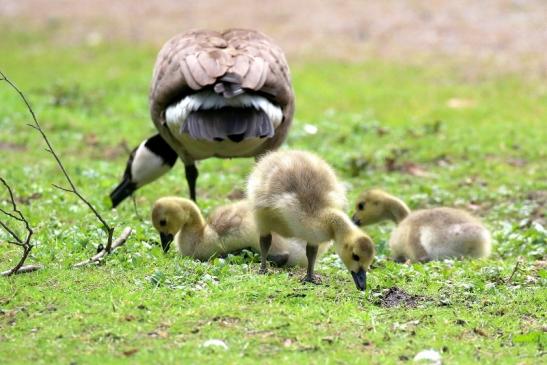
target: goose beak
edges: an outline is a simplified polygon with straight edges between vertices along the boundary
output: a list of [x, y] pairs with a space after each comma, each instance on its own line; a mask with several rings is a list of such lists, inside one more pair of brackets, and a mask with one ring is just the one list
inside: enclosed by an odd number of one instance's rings
[[361, 269], [357, 272], [355, 272], [351, 271], [351, 274], [358, 290], [363, 291], [365, 291], [366, 287], [366, 271], [362, 269]]
[[163, 251], [166, 253], [168, 252], [170, 247], [170, 243], [173, 241], [174, 237], [172, 234], [166, 233], [160, 233], [160, 238]]
[[361, 226], [361, 222], [359, 218], [356, 218], [358, 217], [354, 214], [352, 217], [352, 219], [353, 223], [357, 226]]
[[137, 188], [136, 184], [131, 182], [129, 179], [125, 179], [110, 193], [110, 197], [112, 204], [112, 208], [117, 207], [121, 202], [132, 194]]

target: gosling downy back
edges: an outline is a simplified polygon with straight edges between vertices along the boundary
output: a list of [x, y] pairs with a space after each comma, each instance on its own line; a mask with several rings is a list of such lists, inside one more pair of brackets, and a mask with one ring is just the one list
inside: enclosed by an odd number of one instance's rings
[[462, 257], [485, 257], [489, 255], [491, 250], [491, 240], [489, 232], [479, 220], [467, 212], [459, 209], [444, 207], [420, 210], [412, 212], [403, 201], [379, 189], [367, 191], [360, 195], [355, 206], [354, 222], [359, 225], [367, 225], [386, 220], [391, 220], [398, 224], [390, 237], [389, 244], [392, 255], [397, 261], [423, 261]]
[[299, 237], [309, 242], [320, 243], [332, 239], [330, 229], [316, 219], [327, 209], [344, 210], [347, 204], [345, 189], [338, 181], [333, 169], [323, 160], [314, 154], [303, 151], [289, 150], [269, 153], [260, 159], [249, 178], [247, 188], [247, 195], [255, 211], [260, 211], [265, 214], [270, 213], [272, 220], [264, 219], [258, 221], [259, 229], [264, 232], [268, 231], [267, 226], [262, 229], [261, 224], [272, 224], [277, 226], [275, 232], [287, 237]]
[[[220, 256], [246, 248], [259, 251], [258, 235], [248, 200], [244, 200], [214, 209], [205, 221], [198, 207], [191, 200], [175, 197], [166, 197], [158, 200], [154, 206], [152, 214], [154, 225], [159, 232], [163, 242], [165, 237], [174, 239], [180, 254], [203, 260], [207, 260], [213, 257]], [[292, 240], [276, 236], [272, 248], [269, 259], [279, 266], [306, 266], [306, 257], [300, 245]], [[173, 223], [179, 226], [178, 230], [174, 233]], [[321, 251], [322, 254], [329, 246], [325, 244]]]
[[374, 254], [374, 247], [371, 239], [354, 225], [344, 211], [346, 199], [344, 190], [331, 167], [323, 160], [312, 153], [292, 150], [273, 152], [266, 155], [259, 160], [248, 181], [247, 194], [253, 208], [258, 230], [261, 238], [262, 263], [260, 272], [267, 273], [266, 256], [274, 233], [287, 237], [297, 238], [305, 242], [308, 265], [307, 275], [303, 280], [315, 283], [314, 266], [318, 245], [334, 239], [336, 251], [352, 274], [356, 285], [360, 290], [364, 290], [366, 283], [366, 271], [372, 262]]

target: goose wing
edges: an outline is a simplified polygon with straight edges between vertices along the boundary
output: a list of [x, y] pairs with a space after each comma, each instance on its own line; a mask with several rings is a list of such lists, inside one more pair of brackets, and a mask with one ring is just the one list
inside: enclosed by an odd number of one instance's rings
[[216, 92], [228, 97], [247, 91], [260, 93], [282, 108], [285, 124], [281, 132], [279, 144], [284, 139], [288, 126], [291, 122], [294, 108], [294, 97], [288, 65], [283, 52], [270, 38], [258, 31], [241, 29], [231, 29], [224, 32], [200, 30], [180, 34], [172, 38], [163, 46], [158, 55], [154, 69], [150, 93], [151, 116], [160, 132], [165, 120], [164, 111], [166, 107], [188, 95], [210, 87]]

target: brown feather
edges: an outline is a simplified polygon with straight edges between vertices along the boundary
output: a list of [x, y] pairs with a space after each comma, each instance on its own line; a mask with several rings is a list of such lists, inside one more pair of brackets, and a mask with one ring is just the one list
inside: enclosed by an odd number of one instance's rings
[[[289, 70], [283, 51], [270, 38], [258, 31], [241, 29], [232, 29], [222, 32], [200, 30], [192, 31], [174, 36], [163, 46], [158, 55], [154, 69], [150, 92], [150, 106], [151, 116], [162, 136], [178, 153], [183, 160], [191, 163], [192, 157], [188, 155], [185, 149], [168, 131], [164, 126], [165, 120], [164, 112], [166, 108], [186, 95], [196, 92], [205, 87], [215, 87], [226, 97], [231, 97], [245, 90], [253, 90], [271, 95], [271, 100], [281, 107], [283, 112], [283, 121], [272, 138], [265, 139], [256, 153], [261, 153], [277, 148], [284, 140], [291, 124], [294, 111], [294, 93], [292, 88]], [[222, 79], [228, 74], [237, 76], [238, 83], [235, 79]]]

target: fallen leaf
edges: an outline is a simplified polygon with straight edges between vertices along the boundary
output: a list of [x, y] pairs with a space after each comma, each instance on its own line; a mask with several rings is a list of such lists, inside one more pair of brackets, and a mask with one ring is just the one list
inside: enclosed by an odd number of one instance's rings
[[168, 333], [165, 331], [160, 330], [156, 330], [156, 331], [149, 332], [148, 335], [149, 336], [153, 338], [166, 338], [168, 337]]
[[422, 177], [428, 177], [433, 176], [423, 168], [416, 163], [408, 162], [403, 165], [402, 170], [403, 171], [413, 176]]
[[136, 349], [132, 349], [124, 351], [123, 350], [123, 355], [128, 357], [131, 356], [132, 356], [139, 351], [139, 350], [135, 348]]

